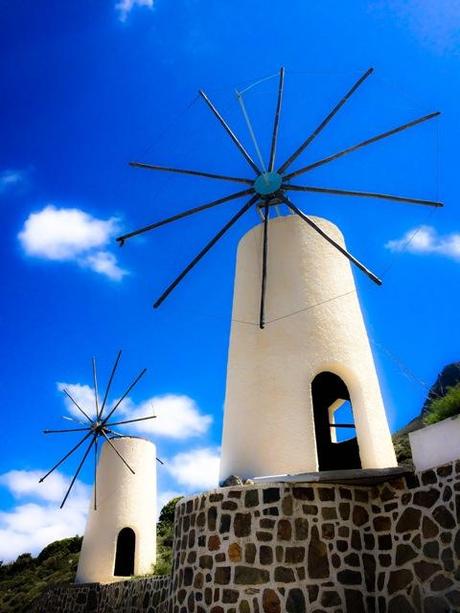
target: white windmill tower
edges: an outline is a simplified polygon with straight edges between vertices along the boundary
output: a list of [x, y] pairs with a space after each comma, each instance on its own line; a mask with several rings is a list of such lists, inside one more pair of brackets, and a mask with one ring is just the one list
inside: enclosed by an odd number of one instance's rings
[[[137, 437], [123, 435], [113, 429], [125, 424], [152, 419], [154, 415], [133, 419], [118, 420], [113, 414], [145, 373], [144, 368], [111, 408], [107, 407], [108, 396], [121, 355], [121, 350], [117, 356], [100, 407], [99, 402], [95, 359], [92, 360], [95, 400], [94, 412], [81, 407], [68, 390], [64, 389], [66, 395], [86, 420], [77, 422], [83, 426], [57, 430], [45, 430], [44, 434], [76, 432], [82, 433], [82, 439], [39, 481], [43, 481], [86, 441], [87, 447], [61, 504], [62, 509], [89, 454], [93, 450], [95, 474], [93, 492], [76, 577], [77, 584], [90, 582], [107, 583], [138, 574], [150, 573], [156, 560], [156, 461], [162, 462], [157, 458], [155, 445], [150, 441]], [[101, 438], [105, 440], [98, 459], [98, 445]]]
[[[269, 160], [266, 167], [257, 144], [241, 94], [237, 93], [258, 157], [258, 166], [205, 93], [200, 94], [256, 175], [246, 178], [132, 162], [132, 166], [158, 171], [180, 173], [240, 183], [245, 189], [126, 234], [117, 239], [121, 246], [128, 239], [182, 218], [245, 196], [250, 198], [197, 255], [154, 303], [157, 308], [189, 272], [236, 222], [249, 210], [255, 208], [264, 222], [250, 231], [241, 240], [238, 252], [229, 353], [221, 464], [221, 479], [235, 473], [246, 478], [352, 468], [378, 469], [396, 466], [396, 460], [371, 350], [356, 291], [351, 268], [352, 263], [380, 286], [381, 280], [347, 251], [341, 231], [328, 220], [307, 216], [289, 199], [292, 191], [360, 197], [437, 207], [443, 205], [439, 202], [386, 194], [292, 184], [294, 178], [371, 144], [436, 117], [439, 113], [432, 113], [374, 136], [318, 161], [291, 172], [286, 170], [321, 132], [334, 116], [374, 70], [364, 73], [313, 132], [281, 166], [274, 168], [284, 84], [284, 69], [281, 69]], [[353, 423], [336, 423], [334, 413], [345, 402], [351, 403]], [[336, 431], [339, 427], [356, 428], [356, 439], [337, 443]], [[282, 204], [290, 215], [272, 218], [273, 208], [278, 211]], [[258, 325], [253, 321], [258, 314]]]

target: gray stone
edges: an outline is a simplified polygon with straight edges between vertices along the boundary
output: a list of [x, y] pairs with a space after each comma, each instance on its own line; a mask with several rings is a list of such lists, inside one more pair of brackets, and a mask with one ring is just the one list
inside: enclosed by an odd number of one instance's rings
[[268, 488], [263, 490], [263, 503], [266, 504], [271, 504], [276, 502], [279, 501], [280, 497], [280, 489], [278, 488]]
[[308, 538], [308, 531], [309, 525], [307, 520], [303, 518], [296, 518], [294, 523], [295, 529], [295, 540], [304, 540]]
[[274, 576], [275, 582], [290, 583], [295, 581], [295, 577], [294, 573], [292, 569], [281, 566], [275, 568]]
[[252, 543], [247, 543], [245, 546], [245, 559], [247, 563], [254, 563], [256, 555], [256, 546]]
[[365, 525], [369, 520], [369, 515], [366, 509], [362, 506], [356, 505], [353, 509], [352, 517], [354, 525], [358, 527]]
[[291, 540], [292, 532], [291, 522], [288, 520], [279, 520], [278, 525], [277, 536], [278, 540], [283, 540], [287, 541]]
[[307, 501], [313, 501], [314, 499], [314, 492], [313, 488], [309, 487], [297, 487], [293, 488], [293, 495], [295, 499]]
[[420, 510], [407, 507], [403, 512], [396, 526], [396, 532], [401, 533], [417, 530], [420, 526], [421, 514]]
[[319, 539], [319, 534], [316, 526], [312, 528], [312, 533], [308, 551], [308, 574], [310, 578], [317, 579], [329, 577], [330, 572], [329, 569], [329, 562], [326, 544]]
[[236, 513], [234, 520], [234, 532], [236, 537], [240, 537], [249, 536], [251, 532], [251, 513]]
[[220, 487], [239, 486], [243, 486], [243, 481], [240, 476], [235, 475], [231, 475], [224, 480], [219, 483]]
[[363, 598], [362, 592], [359, 590], [349, 589], [345, 589], [345, 597], [346, 605], [345, 610], [348, 613], [367, 613], [364, 603]]
[[299, 564], [303, 562], [305, 558], [305, 547], [298, 546], [296, 547], [286, 547], [285, 554], [285, 562], [291, 564]]
[[414, 568], [418, 578], [423, 582], [430, 578], [433, 574], [442, 569], [441, 568], [440, 564], [436, 564], [422, 560], [414, 564]]
[[445, 506], [441, 505], [435, 508], [432, 515], [435, 521], [443, 528], [447, 529], [451, 529], [456, 527], [456, 523], [455, 519], [450, 511], [449, 511]]
[[413, 548], [409, 545], [403, 544], [398, 544], [396, 551], [396, 564], [398, 567], [403, 565], [409, 561], [417, 556], [417, 552], [415, 552]]
[[267, 565], [272, 564], [273, 560], [273, 551], [271, 547], [269, 546], [261, 546], [259, 551], [259, 555], [260, 563], [263, 565]]
[[402, 595], [398, 595], [390, 600], [388, 608], [388, 613], [416, 613], [414, 609], [406, 597]]
[[362, 577], [360, 572], [347, 569], [337, 572], [337, 577], [339, 584], [346, 585], [358, 585], [362, 583]]
[[269, 582], [269, 572], [266, 570], [248, 566], [235, 566], [235, 584], [246, 585], [255, 585], [267, 583]]
[[425, 539], [432, 538], [436, 537], [439, 533], [439, 529], [437, 525], [428, 517], [424, 517], [422, 524], [422, 534]]
[[305, 597], [301, 589], [295, 588], [289, 590], [288, 595], [286, 602], [286, 613], [306, 613], [306, 608]]
[[341, 604], [341, 599], [339, 595], [336, 591], [324, 591], [321, 598], [321, 605], [327, 608], [333, 606], [337, 606]]
[[413, 576], [412, 572], [406, 569], [401, 569], [394, 571], [390, 572], [387, 589], [389, 594], [391, 595], [403, 589], [413, 581]]
[[245, 492], [245, 507], [249, 508], [257, 506], [259, 503], [259, 494], [257, 489], [252, 489]]

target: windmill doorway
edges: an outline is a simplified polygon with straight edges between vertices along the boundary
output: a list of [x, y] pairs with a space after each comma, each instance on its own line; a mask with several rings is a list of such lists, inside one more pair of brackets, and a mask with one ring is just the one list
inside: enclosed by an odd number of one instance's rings
[[127, 527], [121, 530], [118, 535], [116, 547], [115, 567], [114, 576], [121, 576], [126, 577], [134, 575], [135, 545], [135, 533], [131, 528]]
[[[361, 468], [359, 452], [352, 415], [350, 397], [347, 387], [341, 378], [330, 372], [322, 372], [314, 378], [311, 389], [312, 395], [318, 465], [319, 471], [332, 470], [341, 470]], [[346, 421], [339, 418], [339, 414], [346, 416]]]

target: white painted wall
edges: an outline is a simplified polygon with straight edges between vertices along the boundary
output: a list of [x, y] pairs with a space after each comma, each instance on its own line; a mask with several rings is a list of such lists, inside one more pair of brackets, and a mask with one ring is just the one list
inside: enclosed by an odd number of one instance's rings
[[[344, 380], [350, 393], [363, 468], [382, 468], [397, 465], [368, 338], [348, 260], [297, 216], [277, 217], [269, 222], [269, 243], [266, 306], [266, 328], [261, 331], [257, 325], [260, 299], [262, 246], [262, 224], [250, 230], [241, 240], [238, 251], [228, 363], [221, 465], [221, 480], [234, 473], [246, 477], [318, 471], [311, 397], [311, 381], [322, 371], [332, 371]], [[326, 219], [313, 218], [338, 243], [344, 245], [343, 237], [338, 228]]]
[[409, 433], [409, 439], [412, 452], [413, 460], [416, 470], [420, 471], [435, 467], [455, 460], [460, 459], [460, 416], [455, 416], [413, 432]]
[[117, 537], [121, 529], [129, 527], [134, 530], [136, 537], [135, 562], [134, 575], [150, 573], [156, 558], [156, 449], [153, 443], [144, 439], [126, 436], [121, 438], [112, 438], [111, 442], [134, 470], [134, 476], [125, 466], [107, 442], [103, 445], [97, 471], [97, 510], [94, 510], [93, 499], [91, 500], [87, 524], [82, 546], [76, 579], [76, 583], [94, 582], [107, 583], [122, 579], [113, 575], [114, 569]]

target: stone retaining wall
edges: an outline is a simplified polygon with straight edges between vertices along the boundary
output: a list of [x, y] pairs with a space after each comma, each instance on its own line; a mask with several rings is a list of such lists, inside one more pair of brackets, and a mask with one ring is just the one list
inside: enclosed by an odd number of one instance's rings
[[136, 613], [140, 612], [155, 613], [167, 613], [170, 590], [170, 577], [147, 577], [103, 585], [97, 584], [81, 584], [52, 588], [44, 594], [34, 608], [34, 613]]
[[317, 484], [268, 484], [223, 488], [182, 500], [176, 508], [173, 577], [154, 577], [106, 585], [79, 585], [51, 590], [44, 595], [36, 609], [37, 613], [81, 613], [85, 612], [156, 613], [404, 613], [408, 612], [441, 613], [460, 611], [460, 461], [373, 487]]
[[223, 488], [180, 501], [176, 509], [175, 545], [172, 598], [173, 613], [207, 612], [215, 613], [284, 612], [290, 613], [315, 612], [386, 613], [460, 611], [460, 462], [373, 487], [355, 487], [348, 485], [278, 484]]

